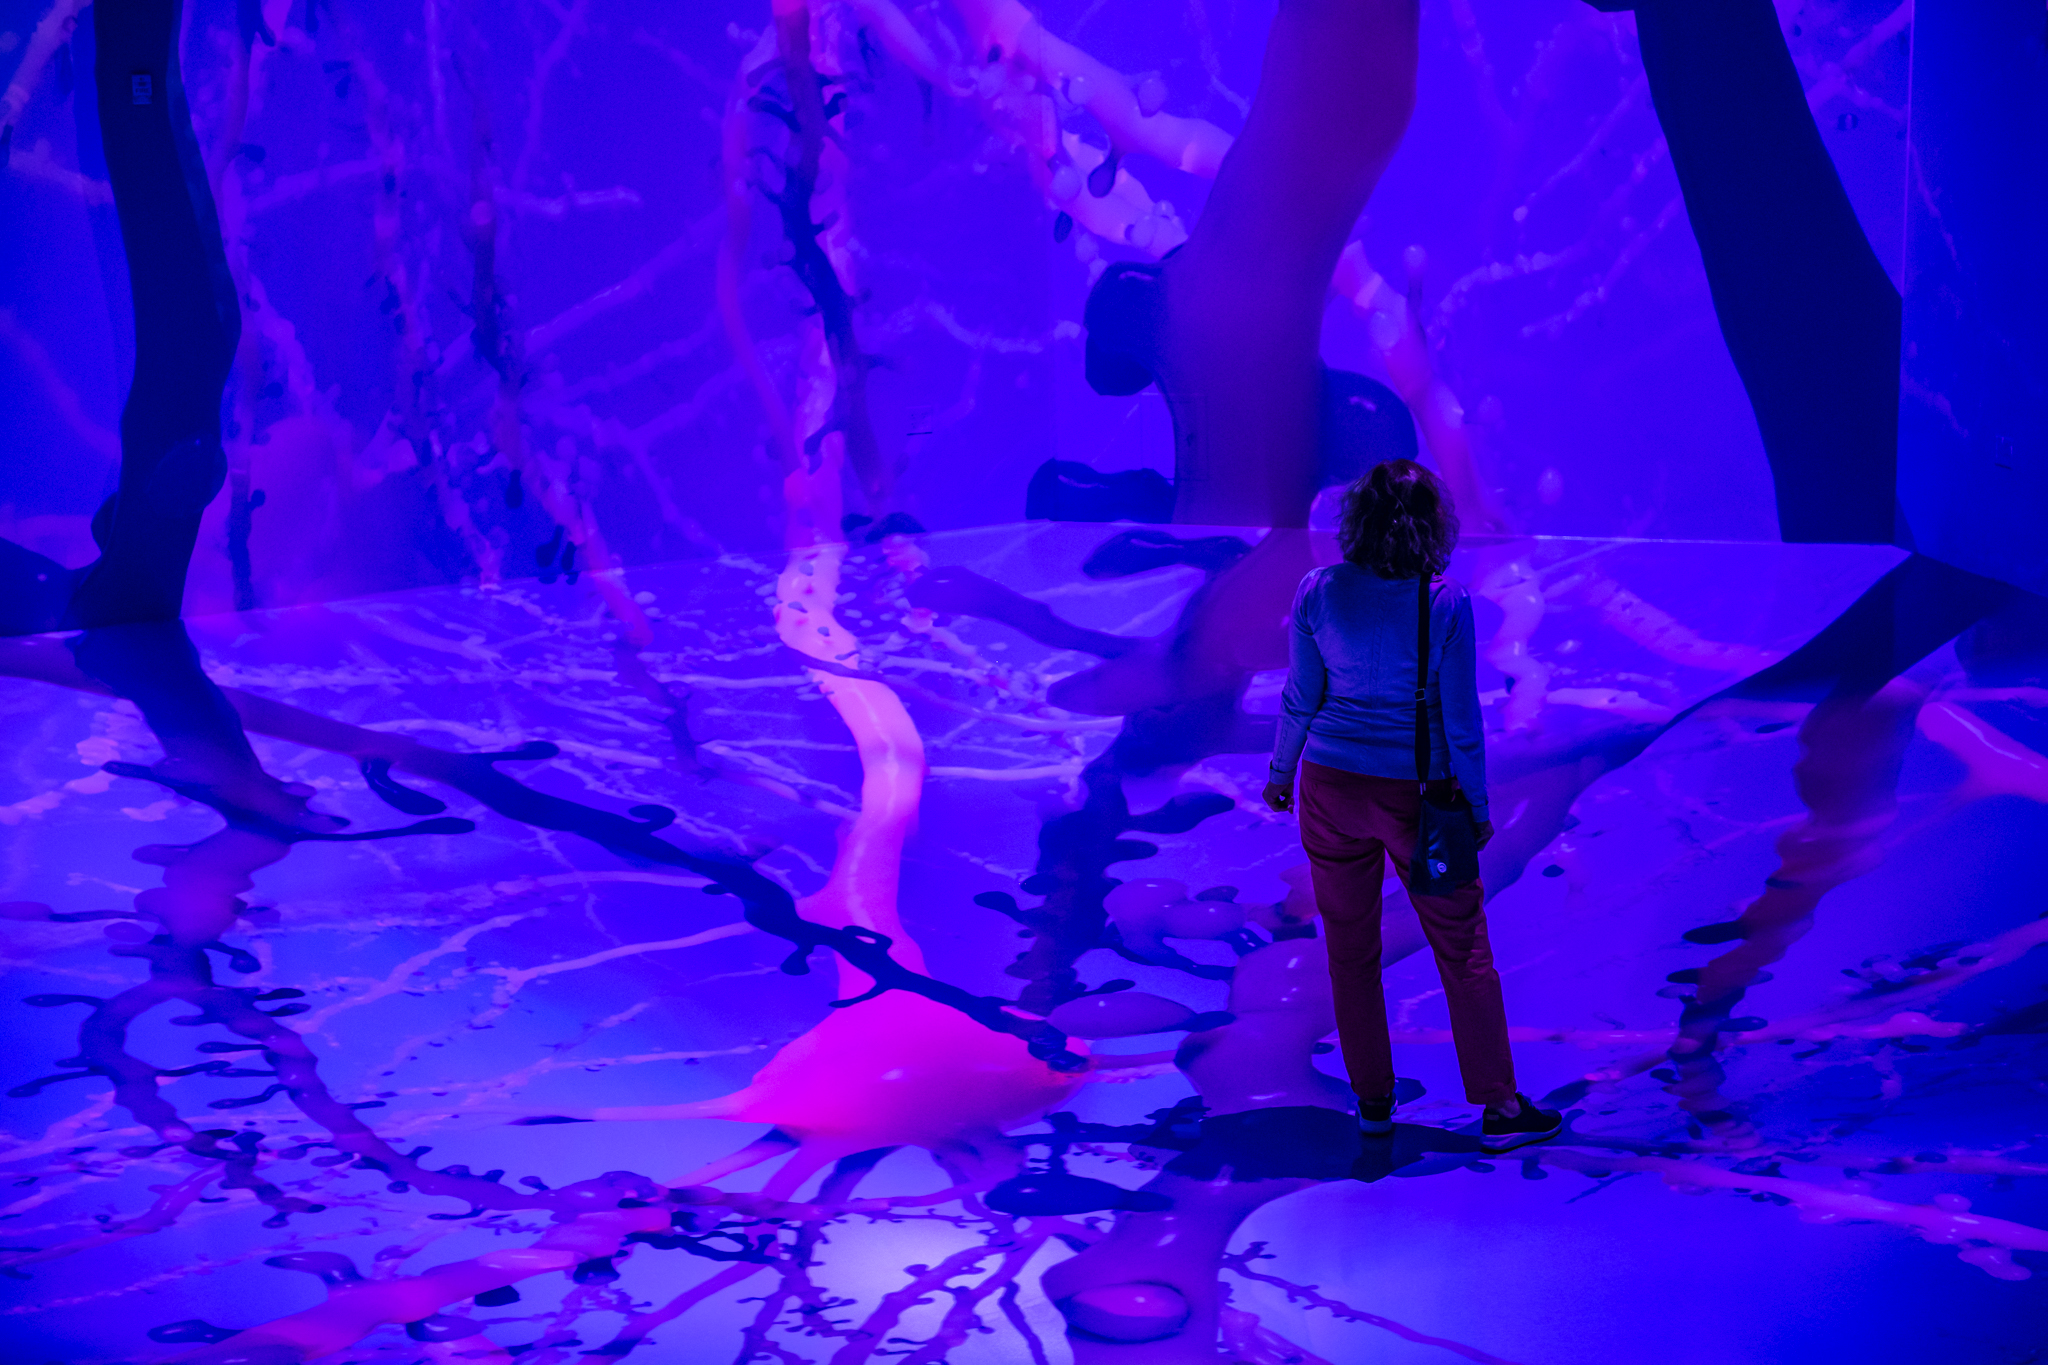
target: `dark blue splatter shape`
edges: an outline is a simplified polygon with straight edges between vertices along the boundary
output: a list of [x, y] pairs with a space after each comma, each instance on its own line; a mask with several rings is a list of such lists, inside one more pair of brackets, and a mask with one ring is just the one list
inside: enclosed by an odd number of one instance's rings
[[1077, 1142], [1126, 1143], [1136, 1146], [1178, 1151], [1191, 1150], [1200, 1140], [1201, 1121], [1206, 1107], [1198, 1095], [1188, 1095], [1167, 1108], [1149, 1112], [1145, 1124], [1115, 1125], [1084, 1121], [1068, 1110], [1045, 1116], [1052, 1133], [1011, 1135], [1007, 1140], [1018, 1147], [1045, 1146], [1057, 1157]]
[[555, 563], [562, 550], [565, 532], [563, 527], [557, 525], [551, 538], [535, 550], [535, 559], [540, 571], [538, 577], [543, 584], [552, 584], [558, 575]]
[[628, 814], [641, 821], [644, 828], [651, 832], [673, 825], [677, 813], [671, 808], [651, 803], [635, 805], [628, 808]]
[[1064, 621], [1043, 604], [968, 569], [952, 566], [934, 568], [909, 583], [904, 596], [914, 606], [952, 615], [965, 615], [998, 621], [1051, 648], [1076, 650], [1105, 658], [1117, 657], [1138, 643], [1132, 639], [1076, 626]]
[[[681, 1233], [663, 1234], [651, 1232], [630, 1233], [624, 1241], [645, 1245], [657, 1250], [685, 1250], [698, 1257], [719, 1261], [767, 1264], [770, 1260], [769, 1251], [775, 1240], [772, 1235], [763, 1235], [751, 1240], [737, 1232], [715, 1230], [699, 1235]], [[717, 1244], [722, 1241], [732, 1244], [726, 1247]]]
[[1160, 523], [1172, 521], [1175, 485], [1156, 470], [1145, 468], [1104, 473], [1076, 460], [1049, 459], [1037, 468], [1026, 487], [1025, 519], [1093, 523], [1117, 521]]
[[1017, 1004], [1038, 1015], [1086, 993], [1073, 966], [1080, 956], [1104, 943], [1108, 921], [1102, 898], [1120, 882], [1105, 874], [1111, 863], [1152, 857], [1158, 850], [1153, 843], [1121, 837], [1127, 832], [1185, 833], [1211, 817], [1233, 808], [1235, 802], [1214, 792], [1176, 796], [1154, 811], [1132, 814], [1116, 771], [1099, 760], [1082, 774], [1088, 795], [1081, 809], [1049, 819], [1040, 829], [1037, 868], [1020, 889], [1044, 899], [1038, 907], [1024, 908], [1005, 892], [983, 893], [975, 902], [1002, 913], [1033, 934], [1033, 942], [1005, 972], [1028, 983]]
[[408, 814], [419, 815], [436, 815], [446, 810], [446, 804], [438, 799], [403, 786], [389, 777], [391, 762], [381, 758], [365, 758], [359, 766], [367, 783], [377, 795], [394, 808]]
[[1151, 1191], [1126, 1189], [1110, 1182], [1074, 1175], [1061, 1168], [1022, 1174], [1001, 1182], [992, 1188], [982, 1200], [989, 1208], [1016, 1216], [1068, 1215], [1113, 1210], [1156, 1213], [1173, 1207], [1171, 1198]]
[[471, 1320], [447, 1314], [435, 1314], [428, 1317], [406, 1324], [406, 1334], [410, 1339], [423, 1342], [445, 1342], [459, 1340], [479, 1334], [483, 1329], [481, 1325]]
[[1355, 372], [1325, 368], [1320, 398], [1318, 486], [1325, 488], [1352, 483], [1373, 465], [1387, 459], [1417, 459], [1419, 445], [1414, 421], [1408, 406], [1387, 385]]
[[476, 827], [474, 822], [458, 817], [444, 817], [420, 821], [403, 827], [349, 833], [308, 829], [283, 823], [267, 815], [237, 805], [219, 794], [212, 785], [168, 777], [141, 765], [116, 761], [102, 765], [103, 770], [116, 775], [155, 782], [180, 796], [207, 805], [223, 816], [230, 827], [253, 832], [281, 843], [365, 841], [415, 834], [439, 833], [452, 834], [472, 832]]
[[619, 1278], [619, 1273], [611, 1257], [597, 1257], [588, 1259], [578, 1265], [572, 1273], [573, 1282], [580, 1284], [608, 1283]]
[[1158, 531], [1129, 531], [1112, 538], [1098, 547], [1082, 565], [1082, 574], [1093, 579], [1117, 578], [1179, 565], [1190, 565], [1212, 575], [1220, 572], [1250, 552], [1251, 544], [1233, 535], [1184, 539]]
[[876, 544], [886, 537], [894, 535], [910, 535], [923, 534], [926, 528], [915, 518], [904, 512], [890, 512], [868, 529], [864, 538], [866, 544]]
[[[889, 956], [890, 938], [859, 927], [834, 928], [802, 919], [789, 892], [737, 856], [714, 852], [691, 852], [652, 835], [648, 824], [533, 790], [496, 770], [497, 761], [551, 758], [559, 749], [545, 742], [533, 742], [505, 754], [433, 756], [431, 774], [504, 816], [536, 827], [577, 834], [630, 861], [682, 867], [711, 879], [710, 893], [736, 895], [742, 902], [744, 917], [757, 928], [790, 941], [794, 947], [782, 969], [793, 976], [808, 973], [810, 953], [823, 947], [839, 954], [876, 982], [874, 989], [853, 1000], [832, 1002], [842, 1007], [893, 989], [909, 990], [964, 1013], [989, 1028], [1024, 1039], [1031, 1054], [1060, 1070], [1083, 1071], [1088, 1062], [1065, 1046], [1065, 1037], [1048, 1024], [1020, 1019], [1008, 1012], [1009, 1001], [976, 994], [909, 970]], [[1176, 802], [1208, 800], [1229, 807], [1226, 797], [1176, 798]]]
[[335, 1252], [301, 1252], [286, 1254], [266, 1259], [264, 1264], [271, 1267], [299, 1271], [316, 1275], [326, 1286], [335, 1287], [363, 1282], [363, 1278], [349, 1257]]
[[1098, 198], [1106, 197], [1113, 189], [1122, 154], [1119, 148], [1111, 147], [1102, 162], [1092, 169], [1085, 180], [1091, 196]]
[[830, 417], [806, 442], [806, 456], [816, 456], [816, 442], [829, 432], [842, 433], [850, 469], [871, 497], [888, 485], [869, 411], [865, 380], [876, 359], [860, 347], [855, 322], [856, 300], [847, 290], [819, 237], [832, 215], [821, 224], [814, 214], [812, 201], [829, 120], [844, 101], [844, 90], [824, 98], [826, 83], [801, 55], [788, 62], [780, 91], [767, 84], [749, 106], [784, 123], [792, 133], [786, 154], [778, 158], [782, 175], [779, 187], [760, 179], [755, 186], [777, 207], [790, 252], [785, 262], [811, 297], [830, 352], [837, 381]]
[[1130, 396], [1151, 386], [1158, 368], [1158, 338], [1163, 331], [1165, 309], [1160, 266], [1121, 261], [1108, 267], [1093, 286], [1084, 305], [1083, 322], [1085, 330], [1084, 375], [1092, 390], [1106, 396]]
[[1239, 707], [1242, 685], [1228, 690], [1131, 713], [1104, 759], [1120, 773], [1142, 775], [1165, 767], [1193, 763], [1217, 753], [1266, 753], [1273, 747], [1278, 717], [1248, 714]]
[[1043, 1164], [997, 1184], [983, 1200], [991, 1208], [1017, 1216], [1066, 1215], [1102, 1211], [1160, 1212], [1172, 1207], [1172, 1199], [1153, 1191], [1127, 1189], [1109, 1182], [1073, 1175], [1066, 1168], [1066, 1152], [1081, 1141], [1133, 1141], [1159, 1128], [1170, 1119], [1186, 1119], [1191, 1140], [1166, 1144], [1184, 1148], [1192, 1145], [1192, 1135], [1199, 1125], [1200, 1100], [1191, 1096], [1171, 1110], [1154, 1111], [1152, 1127], [1121, 1128], [1084, 1122], [1071, 1112], [1063, 1111], [1046, 1116], [1051, 1133], [1024, 1135], [1010, 1140], [1021, 1146], [1044, 1146], [1049, 1150]]

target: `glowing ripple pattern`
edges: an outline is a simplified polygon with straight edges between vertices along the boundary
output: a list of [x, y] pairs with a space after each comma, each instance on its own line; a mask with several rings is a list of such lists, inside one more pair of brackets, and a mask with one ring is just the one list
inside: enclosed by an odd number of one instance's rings
[[[1265, 763], [1258, 745], [1160, 769], [1116, 758], [1119, 725], [1047, 706], [1047, 686], [1093, 661], [1025, 631], [1153, 632], [1205, 579], [1198, 566], [1089, 577], [1116, 528], [1042, 525], [907, 537], [845, 553], [833, 612], [863, 643], [840, 667], [894, 689], [923, 742], [927, 776], [901, 859], [896, 956], [933, 984], [838, 1007], [868, 983], [820, 951], [794, 976], [788, 909], [818, 914], [864, 780], [851, 732], [767, 611], [788, 569], [738, 556], [629, 572], [656, 636], [637, 656], [566, 586], [427, 591], [192, 623], [206, 671], [240, 710], [264, 770], [299, 804], [370, 831], [440, 821], [403, 839], [285, 841], [210, 938], [222, 1029], [153, 1009], [127, 1029], [168, 1121], [82, 1081], [33, 1082], [80, 1048], [78, 1007], [135, 989], [139, 959], [171, 950], [130, 907], [167, 910], [149, 867], [218, 835], [216, 810], [147, 775], [162, 753], [135, 707], [60, 675], [44, 640], [8, 646], [23, 798], [8, 807], [10, 977], [15, 1066], [4, 1332], [20, 1360], [585, 1359], [1240, 1361], [1569, 1360], [1591, 1340], [1616, 1359], [1836, 1351], [1839, 1359], [1906, 1360], [1967, 1320], [1988, 1351], [2024, 1343], [2047, 1239], [2027, 1121], [2041, 1094], [2039, 913], [2019, 893], [2043, 820], [2032, 694], [1974, 683], [1947, 654], [1921, 667], [1894, 817], [1746, 1008], [1717, 1063], [1751, 1133], [1739, 1147], [1702, 1129], [1666, 1060], [1678, 996], [1710, 955], [1685, 939], [1751, 897], [1803, 812], [1788, 783], [1800, 707], [1726, 701], [1664, 726], [1727, 682], [1726, 670], [1660, 659], [1602, 610], [1618, 582], [1695, 631], [1777, 657], [1831, 618], [1896, 558], [1890, 550], [1529, 540], [1471, 547], [1456, 574], [1511, 561], [1549, 605], [1524, 642], [1551, 670], [1536, 726], [1506, 733], [1506, 692], [1489, 691], [1503, 838], [1487, 869], [1526, 1081], [1573, 1111], [1566, 1141], [1500, 1161], [1479, 1154], [1456, 1090], [1426, 958], [1390, 971], [1405, 1071], [1423, 1086], [1392, 1142], [1360, 1147], [1328, 1063], [1328, 990], [1291, 826], [1248, 803]], [[1662, 1295], [1676, 1274], [1745, 1306], [1670, 1352]], [[994, 584], [945, 611], [916, 606], [919, 582]], [[1256, 679], [1234, 721], [1256, 733], [1267, 693]], [[310, 1064], [249, 1067], [252, 1039]], [[1475, 1305], [1443, 1265], [1492, 1287]]]

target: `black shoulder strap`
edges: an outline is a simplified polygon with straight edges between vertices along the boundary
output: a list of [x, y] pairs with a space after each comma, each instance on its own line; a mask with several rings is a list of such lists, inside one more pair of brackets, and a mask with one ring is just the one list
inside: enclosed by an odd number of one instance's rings
[[1431, 751], [1429, 735], [1426, 690], [1429, 667], [1430, 625], [1429, 617], [1431, 576], [1425, 572], [1420, 575], [1418, 594], [1418, 631], [1417, 644], [1418, 672], [1415, 699], [1416, 714], [1414, 738], [1414, 750], [1417, 782], [1426, 787]]

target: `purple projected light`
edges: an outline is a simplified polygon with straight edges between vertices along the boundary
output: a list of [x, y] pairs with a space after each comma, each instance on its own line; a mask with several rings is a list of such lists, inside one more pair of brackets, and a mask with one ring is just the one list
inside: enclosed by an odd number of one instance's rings
[[[445, 1317], [509, 1344], [628, 1344], [681, 1359], [772, 1346], [820, 1360], [895, 1346], [996, 1361], [1068, 1324], [1078, 1355], [1180, 1322], [1153, 1359], [1212, 1359], [1187, 1327], [1207, 1315], [1228, 1343], [1279, 1335], [1336, 1360], [1337, 1322], [1462, 1343], [1470, 1358], [1540, 1359], [1550, 1332], [1520, 1321], [1529, 1294], [1589, 1293], [1618, 1352], [1655, 1334], [1654, 1303], [1627, 1304], [1662, 1274], [1666, 1187], [1741, 1192], [1789, 1208], [1708, 1202], [1684, 1210], [1688, 1234], [1802, 1260], [1898, 1300], [1870, 1322], [1980, 1299], [1988, 1322], [2022, 1320], [1900, 1232], [1913, 1231], [2003, 1278], [2043, 1239], [2000, 1179], [2039, 1168], [2007, 1147], [2023, 1039], [1983, 992], [2046, 936], [1994, 893], [2024, 857], [1998, 815], [2048, 794], [2039, 763], [1950, 696], [1922, 707], [1894, 865], [1925, 869], [1943, 840], [1971, 838], [1984, 891], [1944, 916], [1929, 871], [1855, 883], [1722, 1044], [1754, 1129], [1744, 1144], [1688, 1136], [1683, 1111], [1649, 1077], [1672, 1041], [1663, 981], [1710, 961], [1680, 940], [1768, 870], [1777, 831], [1800, 832], [1781, 774], [1795, 753], [1783, 707], [1722, 706], [1588, 788], [1581, 775], [1640, 745], [1725, 673], [1649, 657], [1567, 586], [1530, 644], [1573, 660], [1529, 736], [1496, 736], [1497, 802], [1514, 817], [1486, 867], [1526, 1066], [1575, 1111], [1568, 1138], [1506, 1162], [1526, 1175], [1591, 1173], [1557, 1197], [1460, 1184], [1493, 1169], [1453, 1101], [1405, 1106], [1398, 1138], [1361, 1154], [1341, 1083], [1315, 1064], [1330, 1031], [1320, 946], [1288, 823], [1240, 798], [1260, 779], [1261, 752], [1205, 759], [1191, 777], [1118, 771], [1115, 730], [1031, 699], [1078, 656], [963, 615], [876, 633], [895, 718], [859, 710], [884, 684], [793, 668], [759, 640], [760, 589], [805, 578], [738, 561], [633, 572], [668, 637], [641, 657], [658, 707], [562, 589], [427, 591], [347, 606], [194, 623], [210, 671], [245, 720], [265, 768], [351, 828], [387, 824], [357, 776], [467, 832], [389, 841], [296, 841], [188, 783], [166, 800], [137, 787], [158, 750], [137, 717], [36, 642], [10, 646], [10, 670], [70, 683], [13, 685], [39, 735], [32, 830], [50, 901], [104, 903], [89, 887], [133, 864], [135, 818], [168, 879], [114, 914], [110, 963], [95, 913], [9, 906], [36, 1005], [73, 1001], [87, 1012], [84, 1065], [136, 1076], [121, 1105], [64, 1100], [64, 1082], [24, 1101], [48, 1114], [14, 1159], [46, 1182], [92, 1177], [107, 1223], [41, 1233], [15, 1253], [61, 1354], [133, 1352], [141, 1329], [243, 1329], [198, 1360], [278, 1340], [330, 1352]], [[1772, 654], [1812, 631], [1883, 569], [1890, 551], [1515, 542], [1454, 567], [1517, 563], [1539, 588], [1597, 575]], [[843, 616], [898, 622], [906, 568], [955, 567], [1062, 602], [1090, 628], [1111, 631], [1198, 590], [1185, 567], [1093, 580], [1074, 573], [1107, 533], [1086, 526], [954, 533], [849, 553], [839, 570]], [[171, 887], [259, 862], [260, 905], [229, 903], [218, 987], [159, 925]], [[870, 920], [890, 959], [966, 990], [918, 994], [919, 977], [864, 1003], [830, 1008], [894, 974], [861, 944], [834, 987], [783, 974], [806, 929]], [[1456, 1094], [1427, 964], [1390, 971], [1399, 1042], [1436, 1092]], [[1418, 1257], [1466, 1257], [1518, 1287], [1476, 1316], [1410, 1279]], [[1641, 1247], [1642, 1282], [1526, 1254], [1530, 1236]], [[80, 1050], [70, 1008], [23, 1015], [25, 1055]], [[128, 1284], [160, 1280], [125, 1344], [104, 1309]], [[1333, 1227], [1403, 1229], [1331, 1260]], [[969, 1016], [971, 1005], [1019, 994], [1012, 1033]], [[1755, 1320], [1779, 1320], [1817, 1286], [1787, 1280]], [[335, 1277], [323, 1306], [268, 1259]], [[819, 722], [826, 688], [867, 763]], [[1856, 1298], [1809, 1330], [1851, 1335]], [[1411, 918], [1394, 913], [1393, 952], [1420, 946]], [[680, 732], [700, 757], [696, 769], [665, 760]], [[1736, 1293], [1740, 1259], [1701, 1272]], [[474, 642], [423, 659], [416, 638]], [[877, 879], [903, 880], [897, 898], [871, 899]]]
[[[1275, 13], [973, 1], [539, 7], [65, 1], [6, 30], [8, 195], [49, 210], [53, 295], [0, 314], [14, 437], [39, 455], [5, 478], [0, 705], [11, 719], [0, 916], [12, 991], [0, 1353], [8, 1362], [751, 1361], [918, 1365], [2028, 1359], [2044, 1316], [2043, 961], [2035, 850], [2048, 835], [2048, 615], [2034, 596], [1867, 538], [1898, 317], [1874, 202], [1895, 152], [1842, 139], [1896, 109], [1911, 12], [1857, 3], [1810, 15], [1749, 0], [1719, 10], [1286, 0]], [[1262, 807], [1294, 583], [1335, 556], [1329, 492], [1377, 459], [1422, 453], [1457, 493], [1478, 630], [1496, 835], [1481, 864], [1523, 1083], [1569, 1122], [1552, 1143], [1489, 1156], [1459, 1092], [1439, 985], [1411, 905], [1389, 884], [1384, 942], [1402, 1104], [1392, 1138], [1361, 1141], [1336, 1053], [1327, 959], [1295, 824]], [[1731, 85], [1758, 92], [1740, 117], [1836, 128], [1742, 160], [1749, 124], [1714, 125]], [[1782, 175], [1763, 257], [1737, 185]], [[99, 286], [115, 324], [80, 319]]]

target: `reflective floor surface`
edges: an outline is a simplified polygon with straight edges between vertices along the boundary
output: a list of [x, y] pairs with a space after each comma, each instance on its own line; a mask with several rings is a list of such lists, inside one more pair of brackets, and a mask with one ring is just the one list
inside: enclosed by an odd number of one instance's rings
[[[1524, 1087], [1570, 1113], [1562, 1139], [1496, 1159], [1479, 1152], [1430, 958], [1391, 886], [1389, 987], [1406, 1102], [1394, 1138], [1366, 1144], [1351, 1130], [1295, 826], [1257, 804], [1280, 678], [1130, 721], [1058, 709], [1047, 687], [1161, 635], [1242, 533], [1041, 524], [901, 538], [781, 563], [733, 557], [631, 570], [616, 584], [653, 618], [654, 644], [625, 652], [586, 582], [436, 590], [191, 622], [192, 639], [277, 787], [237, 797], [43, 640], [10, 644], [0, 701], [10, 742], [0, 814], [8, 966], [5, 1257], [17, 1278], [2, 1317], [8, 1361], [271, 1360], [280, 1340], [319, 1342], [331, 1360], [1082, 1362], [2027, 1362], [2042, 1346], [2048, 1053], [2039, 850], [2048, 844], [2047, 692], [1968, 678], [1947, 649], [1886, 691], [1897, 778], [1839, 765], [1801, 702], [1704, 701], [1812, 636], [1899, 557], [1888, 548], [1541, 540], [1471, 546], [1452, 568], [1478, 596], [1498, 838], [1484, 868]], [[1798, 865], [1828, 889], [1704, 1075], [1671, 1070], [1673, 1029], [1727, 922]], [[1865, 820], [1819, 827], [1793, 784], [1803, 752], [1808, 783], [1864, 781]], [[160, 929], [225, 904], [218, 944], [174, 961]]]

